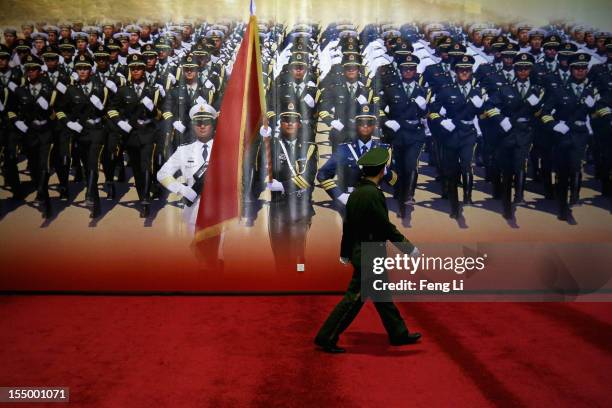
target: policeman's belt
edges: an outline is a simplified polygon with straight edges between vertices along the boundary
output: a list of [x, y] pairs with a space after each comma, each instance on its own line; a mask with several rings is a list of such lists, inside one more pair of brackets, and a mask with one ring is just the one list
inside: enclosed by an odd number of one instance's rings
[[33, 120], [32, 123], [33, 125], [38, 126], [43, 126], [47, 124], [47, 120]]

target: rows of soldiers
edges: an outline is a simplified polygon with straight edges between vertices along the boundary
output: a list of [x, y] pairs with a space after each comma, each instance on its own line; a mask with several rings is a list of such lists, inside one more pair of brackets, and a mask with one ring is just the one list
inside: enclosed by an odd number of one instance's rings
[[[259, 27], [263, 72], [268, 110], [260, 139], [251, 147], [245, 181], [245, 221], [249, 226], [256, 216], [259, 193], [269, 188], [280, 210], [278, 229], [287, 223], [304, 226], [296, 234], [304, 237], [312, 216], [312, 190], [317, 183], [330, 195], [340, 213], [360, 175], [357, 158], [376, 145], [393, 151], [386, 178], [402, 217], [415, 202], [421, 153], [426, 150], [430, 164], [436, 167], [443, 197], [450, 199], [450, 217], [461, 217], [458, 186], [463, 188], [463, 205], [471, 205], [475, 162], [483, 164], [495, 198], [502, 198], [504, 218], [512, 219], [514, 207], [524, 202], [525, 181], [529, 175], [541, 184], [545, 197], [558, 199], [560, 220], [571, 220], [571, 206], [579, 203], [583, 161], [593, 160], [603, 194], [610, 196], [612, 152], [610, 134], [611, 34], [557, 23], [540, 29], [521, 23], [506, 28], [487, 24], [370, 24], [359, 30], [351, 23], [333, 23], [324, 28], [314, 22], [290, 26], [263, 22]], [[148, 216], [151, 199], [161, 194], [155, 175], [178, 146], [193, 142], [190, 113], [194, 106], [203, 106], [210, 112], [218, 110], [245, 25], [235, 22], [220, 24], [139, 25], [90, 27], [60, 26], [22, 27], [21, 39], [15, 30], [5, 30], [5, 42], [0, 53], [3, 165], [5, 181], [17, 199], [23, 194], [16, 162], [24, 152], [43, 216], [51, 216], [48, 188], [49, 173], [57, 171], [61, 199], [69, 198], [69, 174], [87, 181], [87, 203], [93, 217], [99, 216], [98, 173], [101, 164], [108, 198], [115, 198], [115, 180], [124, 180], [125, 157], [134, 174], [142, 217]], [[333, 154], [318, 170], [316, 132], [327, 134]]]

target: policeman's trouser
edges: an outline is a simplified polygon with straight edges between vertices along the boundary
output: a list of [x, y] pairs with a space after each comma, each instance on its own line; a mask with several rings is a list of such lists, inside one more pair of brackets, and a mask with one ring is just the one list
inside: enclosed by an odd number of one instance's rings
[[[361, 272], [354, 266], [353, 276], [343, 297], [333, 310], [320, 329], [316, 336], [316, 341], [323, 343], [336, 344], [340, 336], [349, 326], [358, 314], [366, 300], [362, 298], [361, 291]], [[390, 302], [373, 302], [390, 340], [399, 339], [408, 334], [408, 330], [403, 319], [394, 303]]]
[[136, 146], [127, 145], [127, 151], [134, 175], [136, 187], [139, 199], [142, 204], [148, 204], [150, 201], [150, 192], [152, 180], [152, 165], [153, 143]]

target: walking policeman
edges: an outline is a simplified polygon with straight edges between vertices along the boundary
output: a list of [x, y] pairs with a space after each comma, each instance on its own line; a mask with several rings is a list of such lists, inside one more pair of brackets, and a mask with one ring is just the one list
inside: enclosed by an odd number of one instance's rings
[[499, 141], [497, 145], [496, 160], [502, 171], [502, 191], [503, 213], [504, 218], [509, 219], [513, 218], [512, 209], [511, 192], [513, 183], [515, 189], [514, 204], [524, 204], [524, 192], [527, 162], [530, 148], [533, 142], [533, 127], [537, 124], [535, 115], [539, 113], [543, 102], [544, 90], [541, 86], [531, 83], [530, 78], [531, 70], [534, 64], [534, 58], [531, 54], [521, 53], [515, 57], [514, 67], [515, 71], [515, 79], [512, 84], [504, 84], [495, 92], [491, 94], [490, 101], [495, 107], [484, 114], [499, 126]]
[[[88, 55], [84, 54], [78, 56], [75, 61], [75, 69], [79, 79], [69, 86], [65, 94], [60, 98], [57, 109], [57, 117], [62, 134], [61, 163], [66, 163], [69, 153], [66, 149], [71, 139], [76, 139], [79, 150], [79, 156], [86, 171], [87, 186], [85, 202], [90, 211], [90, 218], [97, 218], [100, 214], [100, 200], [97, 185], [100, 161], [106, 140], [107, 133], [104, 122], [109, 95], [109, 91], [101, 80], [92, 74], [93, 60]], [[62, 187], [62, 191], [67, 191], [68, 171], [68, 166], [62, 166], [58, 173]]]
[[130, 80], [118, 90], [111, 102], [108, 112], [109, 122], [115, 131], [120, 131], [122, 136], [125, 140], [125, 144], [134, 175], [136, 187], [139, 199], [141, 219], [150, 215], [150, 195], [152, 180], [152, 160], [154, 144], [157, 134], [156, 118], [158, 114], [158, 109], [161, 103], [159, 90], [157, 86], [147, 84], [145, 80], [145, 62], [140, 54], [130, 54], [128, 58], [128, 65], [130, 72]]
[[[345, 350], [337, 345], [340, 336], [348, 327], [357, 315], [365, 301], [361, 293], [361, 266], [362, 243], [392, 241], [401, 251], [417, 257], [419, 253], [414, 245], [404, 237], [390, 221], [384, 195], [377, 185], [384, 176], [385, 168], [390, 159], [388, 149], [377, 147], [369, 151], [359, 159], [358, 164], [363, 166], [363, 177], [348, 200], [343, 228], [340, 257], [342, 264], [350, 262], [353, 266], [353, 275], [346, 292], [317, 333], [314, 342], [327, 353], [343, 353]], [[407, 328], [396, 306], [391, 302], [373, 302], [389, 337], [391, 345], [401, 345], [415, 343], [421, 337], [421, 333], [409, 333]]]

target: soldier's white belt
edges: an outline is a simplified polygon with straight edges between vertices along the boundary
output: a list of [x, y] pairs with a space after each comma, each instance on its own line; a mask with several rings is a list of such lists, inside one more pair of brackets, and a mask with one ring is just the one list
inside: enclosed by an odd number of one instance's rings
[[151, 119], [147, 119], [143, 120], [139, 119], [137, 120], [137, 124], [142, 126], [145, 125], [146, 125], [152, 122], [152, 120]]
[[420, 124], [420, 121], [418, 120], [405, 120], [406, 123], [410, 125], [416, 125]]
[[528, 118], [520, 117], [516, 119], [516, 122], [519, 123], [525, 123], [529, 122], [529, 119]]
[[573, 124], [577, 126], [585, 126], [588, 124], [584, 121], [574, 121]]
[[38, 126], [43, 126], [47, 124], [47, 120], [33, 120], [32, 123], [33, 125]]
[[474, 124], [472, 120], [460, 120], [461, 123], [465, 125], [472, 125]]
[[100, 123], [102, 119], [100, 118], [96, 118], [98, 119], [89, 119], [85, 122], [88, 124], [93, 125]]

